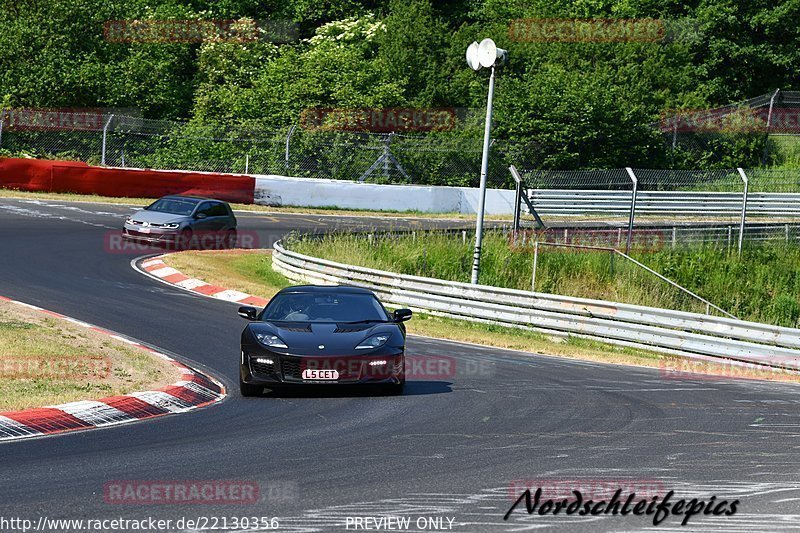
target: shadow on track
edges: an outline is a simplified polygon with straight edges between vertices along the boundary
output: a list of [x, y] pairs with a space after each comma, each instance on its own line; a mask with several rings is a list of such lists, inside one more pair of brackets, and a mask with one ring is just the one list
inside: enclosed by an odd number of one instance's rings
[[[393, 396], [378, 387], [372, 386], [321, 386], [306, 385], [293, 388], [273, 389], [266, 389], [259, 398], [341, 398], [354, 397]], [[451, 382], [441, 381], [407, 381], [402, 396], [411, 396], [452, 393]]]

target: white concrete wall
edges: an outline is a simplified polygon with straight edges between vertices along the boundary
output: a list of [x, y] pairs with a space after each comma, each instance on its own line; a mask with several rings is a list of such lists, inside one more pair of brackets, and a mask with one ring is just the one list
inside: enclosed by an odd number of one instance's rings
[[[434, 213], [476, 213], [480, 197], [478, 188], [433, 186], [399, 185], [382, 185], [349, 181], [291, 177], [272, 175], [255, 175], [255, 203], [262, 205], [316, 207], [333, 206], [343, 208], [404, 211], [413, 210]], [[514, 190], [487, 189], [486, 214], [513, 214]]]

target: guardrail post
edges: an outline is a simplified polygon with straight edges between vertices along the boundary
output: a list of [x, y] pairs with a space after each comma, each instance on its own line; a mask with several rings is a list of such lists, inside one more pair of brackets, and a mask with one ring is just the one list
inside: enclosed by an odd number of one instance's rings
[[632, 182], [631, 205], [630, 210], [626, 248], [626, 253], [627, 255], [630, 251], [635, 214], [635, 210], [638, 187], [638, 181], [631, 167], [626, 167], [626, 170]]
[[741, 257], [746, 215], [749, 186], [749, 181], [747, 176], [743, 169], [740, 166], [737, 170], [744, 183], [744, 188], [743, 192], [740, 225], [738, 240], [738, 256]]
[[102, 144], [101, 161], [101, 165], [106, 165], [106, 157], [107, 131], [110, 124], [114, 117], [114, 114], [111, 114], [108, 119], [104, 126], [102, 136]]
[[537, 271], [538, 255], [539, 244], [538, 239], [534, 242], [534, 253], [532, 273], [532, 279], [531, 292], [535, 292], [536, 275]]

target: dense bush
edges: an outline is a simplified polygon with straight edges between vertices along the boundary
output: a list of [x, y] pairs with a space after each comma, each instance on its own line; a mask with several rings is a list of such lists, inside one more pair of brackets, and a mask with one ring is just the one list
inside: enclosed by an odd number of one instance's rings
[[[494, 134], [508, 149], [497, 156], [541, 168], [659, 167], [672, 166], [749, 166], [761, 160], [765, 138], [718, 137], [700, 145], [700, 151], [668, 151], [660, 134], [648, 126], [669, 109], [713, 107], [779, 88], [798, 88], [800, 6], [796, 2], [662, 1], [553, 2], [549, 0], [446, 0], [328, 1], [310, 0], [195, 0], [183, 3], [172, 0], [49, 0], [0, 0], [0, 107], [137, 107], [148, 118], [187, 118], [198, 124], [250, 124], [268, 131], [286, 130], [308, 107], [453, 107], [474, 111], [457, 134], [479, 139], [488, 73], [471, 71], [464, 63], [464, 50], [471, 41], [490, 36], [510, 52], [510, 62], [498, 75]], [[104, 22], [123, 19], [241, 19], [243, 24], [266, 19], [293, 21], [299, 29], [299, 41], [275, 44], [264, 39], [240, 43], [213, 39], [200, 43], [118, 43], [103, 38]], [[661, 18], [674, 28], [681, 22], [692, 31], [670, 32], [670, 38], [657, 42], [520, 42], [508, 28], [515, 18]], [[213, 157], [187, 147], [187, 157]], [[462, 184], [466, 179], [456, 171], [450, 180]], [[432, 169], [453, 162], [431, 162]]]

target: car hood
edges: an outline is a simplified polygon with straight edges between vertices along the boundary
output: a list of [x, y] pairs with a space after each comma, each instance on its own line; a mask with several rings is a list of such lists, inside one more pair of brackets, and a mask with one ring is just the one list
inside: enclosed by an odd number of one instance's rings
[[[266, 322], [250, 323], [249, 327], [252, 333], [260, 332], [274, 334], [281, 338], [288, 347], [287, 353], [309, 355], [347, 355], [371, 352], [367, 350], [354, 351], [355, 346], [364, 339], [379, 333], [388, 333], [399, 334], [398, 327], [394, 324], [381, 323], [376, 324], [292, 323], [277, 324]], [[391, 338], [387, 345], [393, 344]]]
[[158, 211], [139, 210], [132, 214], [131, 218], [137, 221], [161, 224], [168, 223], [177, 223], [186, 220], [188, 217], [182, 215], [178, 215], [170, 213], [156, 212]]

